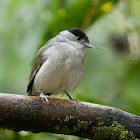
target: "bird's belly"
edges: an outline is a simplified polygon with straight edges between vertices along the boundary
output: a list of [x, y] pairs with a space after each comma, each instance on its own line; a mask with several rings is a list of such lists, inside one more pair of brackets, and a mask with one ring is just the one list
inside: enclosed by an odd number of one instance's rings
[[56, 94], [60, 93], [64, 91], [67, 91], [68, 93], [74, 90], [79, 84], [81, 80], [83, 72], [83, 60], [80, 58], [72, 60], [72, 58], [68, 58], [63, 60], [58, 58], [59, 59], [54, 58], [56, 59], [48, 60], [46, 61], [41, 68], [37, 74], [35, 78], [34, 85], [36, 93], [37, 92], [42, 90], [44, 92], [42, 93], [47, 93]]

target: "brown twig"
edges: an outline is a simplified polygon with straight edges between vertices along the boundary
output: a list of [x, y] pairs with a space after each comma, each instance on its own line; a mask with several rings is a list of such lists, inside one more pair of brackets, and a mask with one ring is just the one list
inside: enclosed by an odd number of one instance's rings
[[74, 135], [86, 138], [110, 139], [114, 138], [119, 139], [122, 135], [129, 139], [134, 139], [134, 137], [140, 138], [140, 117], [131, 114], [115, 108], [107, 106], [89, 103], [85, 102], [81, 102], [77, 103], [76, 101], [62, 100], [61, 99], [49, 98], [49, 103], [39, 97], [29, 96], [10, 94], [4, 94], [0, 93], [0, 127], [5, 129], [9, 129], [17, 131], [23, 130], [30, 131], [35, 133], [42, 132], [59, 133], [63, 134]]
[[90, 24], [91, 26], [92, 21], [93, 23], [93, 18], [95, 14], [95, 12], [97, 9], [98, 7], [99, 9], [100, 0], [95, 0], [92, 4], [91, 8], [89, 9], [88, 13], [85, 18], [81, 27], [82, 30], [85, 30]]

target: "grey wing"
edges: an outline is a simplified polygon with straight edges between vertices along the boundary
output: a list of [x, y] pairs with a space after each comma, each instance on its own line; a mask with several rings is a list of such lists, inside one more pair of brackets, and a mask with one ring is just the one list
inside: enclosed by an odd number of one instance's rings
[[43, 61], [41, 56], [38, 56], [36, 61], [33, 67], [29, 78], [29, 82], [27, 87], [27, 91], [28, 95], [31, 95], [32, 89], [32, 88], [34, 81], [36, 75], [44, 62], [45, 61]]
[[27, 86], [27, 91], [28, 95], [31, 95], [32, 91], [33, 83], [34, 85], [34, 80], [36, 76], [36, 75], [45, 61], [47, 60], [47, 57], [45, 57], [42, 55], [45, 50], [52, 46], [51, 42], [50, 44], [45, 44], [45, 46], [44, 46], [38, 51], [36, 61], [33, 67], [29, 78], [29, 82]]

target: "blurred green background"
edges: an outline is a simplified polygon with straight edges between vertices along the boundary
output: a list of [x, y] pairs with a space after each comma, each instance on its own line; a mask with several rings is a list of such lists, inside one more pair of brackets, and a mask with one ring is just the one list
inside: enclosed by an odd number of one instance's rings
[[[140, 17], [139, 19], [140, 11], [140, 0], [78, 0], [4, 0], [0, 0], [0, 93], [10, 93], [27, 95], [26, 91], [29, 75], [35, 59], [35, 55], [37, 51], [45, 42], [59, 33], [60, 31], [74, 27], [78, 27], [85, 31], [89, 38], [91, 44], [92, 44], [97, 48], [93, 49], [88, 49], [85, 54], [85, 62], [83, 79], [79, 87], [72, 94], [73, 98], [81, 99], [85, 101], [107, 105], [119, 108], [125, 111], [138, 115], [140, 115]], [[13, 131], [0, 129], [0, 140], [46, 140], [44, 139], [53, 140], [81, 140], [80, 138], [73, 136], [69, 136], [49, 134], [46, 133], [34, 134], [22, 131], [18, 133]]]

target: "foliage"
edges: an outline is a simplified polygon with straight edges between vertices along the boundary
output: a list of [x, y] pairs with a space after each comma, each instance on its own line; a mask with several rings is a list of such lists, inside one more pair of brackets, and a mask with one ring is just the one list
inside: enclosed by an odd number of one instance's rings
[[[89, 12], [91, 12], [91, 8], [92, 9], [96, 7], [94, 14], [91, 18], [91, 20], [92, 22], [99, 18], [101, 16], [105, 13], [111, 10], [113, 6], [118, 0], [113, 1], [111, 0], [107, 1], [105, 0], [101, 2], [97, 2], [92, 0], [78, 0], [72, 3], [72, 4], [65, 8], [65, 7], [58, 9], [54, 14], [54, 16], [52, 20], [46, 29], [46, 34], [45, 32], [43, 43], [42, 42], [41, 47], [44, 43], [45, 45], [46, 37], [48, 40], [58, 34], [60, 31], [68, 29], [75, 27], [81, 28], [87, 17]], [[111, 5], [109, 6], [104, 6], [106, 5]]]
[[[140, 96], [140, 73], [139, 75], [140, 67], [140, 48], [139, 50], [140, 26], [139, 16], [140, 10], [140, 1], [136, 0], [131, 0], [121, 1], [117, 4], [119, 0], [65, 0], [58, 0], [54, 1], [48, 0], [35, 1], [31, 0], [0, 0], [0, 17], [1, 21], [0, 26], [0, 88], [1, 92], [24, 94], [26, 95], [26, 87], [33, 60], [36, 52], [45, 42], [60, 32], [60, 31], [74, 27], [82, 28], [87, 34], [91, 43], [97, 48], [93, 50], [87, 50], [85, 57], [85, 66], [83, 79], [80, 85], [72, 96], [86, 101], [103, 104], [111, 105], [137, 115], [140, 115], [140, 104], [139, 100]], [[0, 130], [1, 138], [10, 139], [14, 139], [15, 135], [20, 139], [42, 139], [48, 138], [51, 139], [72, 139], [74, 138], [57, 135], [53, 136], [50, 134], [48, 135], [44, 134], [34, 135], [28, 132], [24, 137], [22, 133], [14, 133], [10, 131], [6, 131]], [[118, 45], [127, 47], [128, 52], [123, 52], [121, 48], [118, 52]]]

